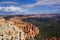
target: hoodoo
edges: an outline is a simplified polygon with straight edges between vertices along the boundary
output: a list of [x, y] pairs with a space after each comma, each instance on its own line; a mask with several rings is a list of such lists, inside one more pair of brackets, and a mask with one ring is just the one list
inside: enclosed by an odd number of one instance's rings
[[9, 20], [5, 20], [5, 19], [1, 17], [0, 20], [0, 40], [26, 40], [26, 38], [28, 38], [34, 40], [34, 37], [39, 33], [39, 29], [33, 25], [32, 24], [21, 21], [22, 20], [18, 21], [20, 20], [16, 18], [10, 18]]

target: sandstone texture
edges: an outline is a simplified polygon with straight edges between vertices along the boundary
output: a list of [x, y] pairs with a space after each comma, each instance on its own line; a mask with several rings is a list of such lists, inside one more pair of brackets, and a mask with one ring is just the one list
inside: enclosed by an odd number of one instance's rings
[[0, 40], [26, 40], [26, 38], [28, 38], [32, 40], [34, 40], [34, 38], [37, 34], [38, 36], [39, 30], [37, 27], [30, 23], [23, 22], [21, 19], [17, 18], [9, 18], [9, 20], [4, 19], [6, 18], [0, 17]]

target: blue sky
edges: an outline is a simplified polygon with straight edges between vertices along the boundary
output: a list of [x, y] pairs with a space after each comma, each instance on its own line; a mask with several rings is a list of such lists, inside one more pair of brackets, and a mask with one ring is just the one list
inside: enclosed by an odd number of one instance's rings
[[25, 14], [23, 15], [28, 14], [60, 14], [60, 0], [0, 0], [0, 15], [18, 15]]

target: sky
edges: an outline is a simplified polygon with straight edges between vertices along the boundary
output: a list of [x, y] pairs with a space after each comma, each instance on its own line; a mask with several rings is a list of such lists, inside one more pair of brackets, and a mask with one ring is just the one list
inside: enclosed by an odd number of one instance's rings
[[0, 15], [20, 15], [33, 14], [60, 14], [60, 0], [0, 0]]

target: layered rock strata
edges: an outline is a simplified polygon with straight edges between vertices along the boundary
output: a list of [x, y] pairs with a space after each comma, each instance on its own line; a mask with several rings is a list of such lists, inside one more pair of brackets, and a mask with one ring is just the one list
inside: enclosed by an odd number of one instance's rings
[[39, 33], [39, 29], [30, 23], [23, 22], [23, 21], [16, 18], [10, 18], [9, 20], [5, 20], [5, 19], [1, 17], [0, 20], [0, 40], [26, 40], [27, 36], [30, 40], [30, 38], [33, 40], [34, 40], [34, 37]]

